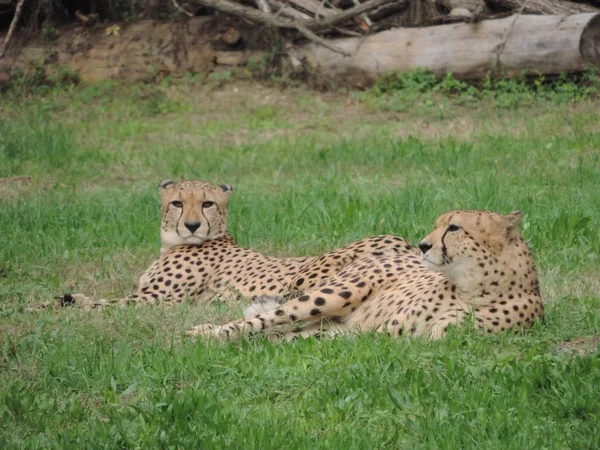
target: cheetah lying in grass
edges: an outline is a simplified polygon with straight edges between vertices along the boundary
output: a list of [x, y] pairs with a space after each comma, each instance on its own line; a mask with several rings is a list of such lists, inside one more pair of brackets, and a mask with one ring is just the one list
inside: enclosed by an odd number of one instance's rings
[[217, 186], [201, 181], [182, 181], [177, 183], [170, 180], [160, 183], [162, 220], [161, 231], [161, 255], [140, 278], [137, 292], [119, 300], [91, 300], [81, 294], [69, 295], [62, 298], [63, 304], [73, 303], [90, 308], [116, 303], [122, 304], [139, 302], [152, 303], [159, 301], [179, 303], [187, 299], [194, 301], [208, 300], [216, 296], [235, 297], [280, 296], [313, 287], [363, 255], [401, 255], [412, 250], [412, 246], [399, 237], [389, 236], [376, 236], [356, 242], [318, 257], [284, 258], [269, 257], [237, 245], [227, 230], [227, 204], [233, 189], [228, 185]]
[[325, 280], [299, 297], [275, 307], [266, 313], [258, 314], [220, 326], [202, 325], [189, 330], [187, 334], [194, 336], [202, 335], [232, 339], [245, 332], [269, 331], [286, 324], [305, 324], [302, 331], [289, 331], [284, 335], [287, 339], [324, 332], [328, 335], [344, 330], [374, 330], [399, 336], [404, 334], [429, 337], [436, 339], [443, 337], [450, 325], [459, 325], [469, 318], [473, 318], [475, 325], [490, 334], [510, 329], [530, 328], [535, 319], [543, 317], [544, 310], [535, 267], [530, 251], [520, 233], [521, 213], [516, 211], [507, 215], [484, 211], [451, 211], [438, 218], [434, 231], [423, 239], [417, 249], [397, 255], [366, 256], [346, 266], [337, 274]]

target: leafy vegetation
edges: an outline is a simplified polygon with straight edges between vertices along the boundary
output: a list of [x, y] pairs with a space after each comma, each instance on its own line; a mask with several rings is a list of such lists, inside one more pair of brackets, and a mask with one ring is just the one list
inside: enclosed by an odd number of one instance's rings
[[458, 80], [450, 73], [441, 79], [426, 70], [419, 69], [406, 73], [394, 73], [382, 76], [362, 98], [370, 104], [374, 104], [380, 109], [404, 111], [421, 103], [432, 103], [435, 96], [441, 96], [460, 104], [478, 102], [485, 100], [500, 108], [514, 108], [520, 106], [536, 104], [541, 102], [563, 104], [573, 101], [580, 101], [597, 96], [600, 91], [600, 78], [597, 71], [593, 69], [579, 75], [571, 75], [563, 74], [557, 77], [548, 77], [523, 71], [519, 78], [494, 78], [489, 76], [479, 83], [469, 83]]
[[[540, 448], [597, 448], [600, 444], [600, 360], [597, 354], [600, 294], [600, 103], [587, 86], [544, 88], [506, 81], [476, 88], [449, 78], [435, 82], [425, 74], [414, 74], [360, 95], [322, 94], [296, 89], [286, 90], [229, 82], [214, 90], [191, 79], [157, 86], [105, 84], [10, 91], [0, 98], [0, 177], [31, 175], [31, 185], [0, 180], [0, 444], [1, 448]], [[456, 330], [444, 341], [432, 342], [370, 334], [326, 341], [308, 340], [279, 345], [252, 338], [237, 343], [191, 342], [182, 333], [189, 325], [225, 321], [242, 313], [242, 305], [223, 303], [114, 309], [92, 312], [73, 310], [27, 311], [63, 292], [83, 292], [94, 297], [117, 297], [132, 291], [139, 275], [158, 253], [159, 204], [156, 185], [163, 179], [182, 176], [235, 185], [230, 207], [230, 229], [239, 243], [273, 255], [315, 254], [372, 234], [395, 233], [415, 242], [431, 230], [436, 216], [451, 208], [476, 208], [525, 212], [523, 231], [535, 254], [547, 307], [546, 323], [525, 335], [480, 336], [471, 330]], [[503, 109], [504, 95], [520, 100]], [[393, 98], [411, 93], [412, 103]]]

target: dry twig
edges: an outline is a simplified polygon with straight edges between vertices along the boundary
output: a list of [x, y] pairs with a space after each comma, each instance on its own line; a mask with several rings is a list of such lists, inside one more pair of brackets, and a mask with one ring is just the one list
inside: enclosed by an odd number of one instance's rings
[[194, 14], [191, 13], [186, 10], [181, 6], [178, 4], [176, 0], [172, 0], [172, 3], [176, 9], [190, 17], [194, 17]]
[[251, 21], [262, 23], [285, 29], [295, 29], [310, 40], [331, 50], [346, 56], [350, 55], [346, 52], [339, 49], [329, 43], [324, 39], [318, 36], [307, 27], [306, 24], [290, 19], [285, 19], [250, 8], [233, 2], [229, 0], [196, 0], [196, 2], [208, 7], [214, 8], [224, 12], [244, 18]]
[[15, 14], [11, 23], [7, 34], [1, 49], [0, 52], [0, 60], [4, 57], [7, 46], [16, 28], [16, 26], [20, 18], [21, 13], [24, 2], [24, 0], [19, 0], [16, 6]]
[[407, 4], [407, 0], [370, 0], [360, 5], [350, 8], [321, 20], [314, 20], [306, 24], [305, 25], [315, 31], [327, 29], [351, 19], [359, 15], [378, 8], [383, 5], [393, 3], [400, 5]]
[[308, 21], [312, 19], [311, 16], [293, 8], [288, 5], [278, 1], [279, 0], [269, 0], [269, 4], [275, 8], [277, 16], [284, 16], [293, 19], [304, 21]]
[[272, 11], [269, 4], [268, 4], [267, 0], [255, 0], [255, 2], [260, 11], [264, 12], [265, 13], [270, 14], [273, 12]]
[[326, 40], [320, 37], [314, 33], [302, 24], [296, 24], [294, 28], [308, 39], [328, 49], [341, 54], [349, 57], [350, 55], [349, 53], [336, 47], [332, 45]]
[[314, 19], [301, 22], [293, 19], [282, 18], [277, 15], [268, 14], [253, 8], [247, 7], [229, 0], [195, 0], [195, 2], [207, 7], [213, 8], [251, 21], [265, 24], [284, 29], [295, 29], [310, 40], [335, 52], [346, 56], [350, 56], [347, 52], [337, 48], [326, 40], [315, 34], [316, 31], [331, 29], [336, 25], [388, 3], [406, 3], [408, 0], [370, 0], [362, 4], [338, 13], [333, 14], [323, 19]]

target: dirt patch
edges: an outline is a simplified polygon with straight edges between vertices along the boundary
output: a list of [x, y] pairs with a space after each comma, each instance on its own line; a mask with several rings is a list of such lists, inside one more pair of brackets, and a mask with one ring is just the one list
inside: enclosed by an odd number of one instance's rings
[[576, 353], [582, 356], [593, 353], [597, 352], [600, 344], [600, 336], [593, 336], [591, 337], [579, 337], [559, 344], [558, 349], [558, 353]]
[[49, 71], [67, 69], [77, 72], [83, 81], [90, 82], [112, 79], [137, 81], [151, 79], [158, 76], [179, 75], [186, 73], [207, 73], [219, 66], [245, 65], [251, 57], [260, 57], [263, 53], [260, 49], [268, 47], [264, 37], [260, 39], [253, 34], [255, 30], [243, 25], [235, 24], [241, 35], [240, 40], [244, 42], [244, 50], [240, 51], [235, 46], [228, 48], [221, 45], [220, 37], [232, 26], [227, 20], [216, 21], [214, 15], [194, 18], [184, 22], [163, 22], [151, 20], [114, 24], [106, 23], [90, 28], [74, 25], [59, 29], [59, 38], [49, 44], [34, 40], [24, 47], [14, 46], [0, 62], [0, 73], [9, 73], [15, 68], [26, 71], [44, 67]]
[[27, 189], [31, 185], [32, 179], [30, 176], [17, 176], [13, 177], [5, 178], [0, 178], [0, 199], [6, 199], [13, 198], [17, 197], [22, 190]]

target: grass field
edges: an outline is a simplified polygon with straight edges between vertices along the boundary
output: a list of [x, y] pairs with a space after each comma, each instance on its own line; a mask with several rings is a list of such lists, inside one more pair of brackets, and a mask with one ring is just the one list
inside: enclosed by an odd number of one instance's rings
[[[0, 177], [30, 175], [31, 184], [0, 181], [0, 448], [83, 448], [438, 449], [591, 449], [600, 447], [600, 360], [598, 352], [600, 309], [600, 100], [565, 89], [555, 95], [531, 95], [505, 89], [500, 96], [452, 96], [415, 89], [396, 92], [329, 94], [231, 82], [218, 87], [190, 81], [156, 87], [109, 84], [48, 90], [40, 96], [6, 94], [0, 98]], [[242, 305], [128, 308], [89, 312], [69, 309], [29, 312], [35, 306], [65, 292], [81, 292], [94, 297], [118, 297], [133, 291], [139, 275], [158, 253], [158, 181], [182, 176], [235, 186], [230, 206], [230, 230], [240, 244], [274, 255], [315, 254], [372, 234], [395, 233], [416, 242], [432, 229], [435, 218], [448, 209], [471, 208], [524, 212], [523, 232], [534, 252], [547, 305], [546, 323], [525, 335], [479, 336], [471, 330], [459, 330], [440, 343], [371, 335], [325, 341], [309, 340], [283, 344], [247, 340], [238, 343], [190, 342], [182, 333], [188, 326], [238, 317]]]

